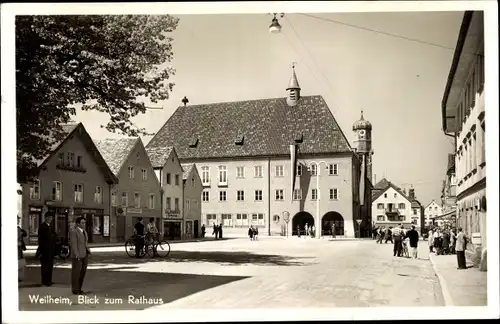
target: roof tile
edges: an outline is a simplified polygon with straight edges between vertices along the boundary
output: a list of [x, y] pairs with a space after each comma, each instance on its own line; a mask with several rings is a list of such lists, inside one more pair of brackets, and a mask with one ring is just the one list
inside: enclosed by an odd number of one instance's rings
[[183, 180], [186, 180], [188, 178], [189, 174], [191, 171], [194, 165], [194, 163], [186, 163], [181, 165], [184, 171], [183, 174]]
[[94, 141], [101, 154], [106, 162], [113, 173], [117, 176], [131, 151], [135, 146], [139, 139], [137, 136], [132, 138], [117, 138], [119, 139], [109, 138], [98, 141]]
[[158, 147], [154, 147], [146, 146], [146, 151], [150, 159], [153, 168], [160, 168], [164, 166], [173, 148], [172, 146]]

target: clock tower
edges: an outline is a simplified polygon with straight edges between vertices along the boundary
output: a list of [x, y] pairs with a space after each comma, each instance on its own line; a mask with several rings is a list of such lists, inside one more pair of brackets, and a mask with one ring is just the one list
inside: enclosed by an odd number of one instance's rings
[[353, 131], [355, 132], [354, 149], [357, 154], [360, 158], [364, 155], [365, 156], [367, 177], [372, 182], [372, 158], [373, 152], [371, 144], [372, 138], [371, 134], [372, 126], [370, 122], [364, 119], [363, 112], [361, 110], [361, 116], [360, 120], [356, 121], [353, 126]]

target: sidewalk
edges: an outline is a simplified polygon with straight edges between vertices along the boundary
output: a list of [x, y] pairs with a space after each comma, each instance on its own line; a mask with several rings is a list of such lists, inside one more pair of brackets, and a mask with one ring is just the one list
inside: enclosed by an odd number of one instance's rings
[[482, 272], [477, 268], [472, 267], [472, 263], [467, 262], [467, 270], [457, 270], [457, 259], [456, 255], [440, 255], [430, 254], [430, 260], [438, 278], [442, 289], [446, 306], [487, 306], [487, 272]]

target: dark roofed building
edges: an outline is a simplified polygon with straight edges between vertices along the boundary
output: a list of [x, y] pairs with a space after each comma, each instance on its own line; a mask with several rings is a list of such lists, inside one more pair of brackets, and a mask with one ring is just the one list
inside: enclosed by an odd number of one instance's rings
[[[202, 201], [202, 221], [205, 225], [222, 224], [226, 231], [235, 231], [245, 235], [250, 225], [261, 227], [268, 234], [284, 234], [286, 225], [290, 234], [296, 234], [298, 226], [302, 232], [307, 226], [315, 224], [318, 234], [330, 234], [332, 222], [336, 224], [337, 235], [367, 235], [371, 225], [370, 208], [365, 213], [361, 207], [360, 188], [372, 187], [366, 175], [361, 183], [362, 158], [355, 154], [322, 96], [300, 96], [300, 87], [294, 69], [287, 90], [289, 96], [282, 98], [265, 99], [180, 106], [146, 146], [154, 165], [160, 167], [168, 156], [167, 152], [173, 147], [181, 163], [195, 163], [203, 184]], [[317, 199], [316, 176], [318, 172], [324, 189], [319, 191], [321, 198], [319, 217], [316, 205], [308, 202]], [[282, 215], [284, 211], [290, 212], [290, 223], [285, 223]], [[365, 190], [364, 195], [370, 200], [369, 190]], [[360, 227], [357, 226], [356, 217], [362, 220]]]

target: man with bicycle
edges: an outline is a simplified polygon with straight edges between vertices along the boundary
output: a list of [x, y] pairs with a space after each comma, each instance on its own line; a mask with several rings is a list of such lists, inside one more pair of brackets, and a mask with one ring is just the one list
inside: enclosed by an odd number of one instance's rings
[[159, 232], [155, 224], [154, 223], [155, 218], [153, 217], [152, 216], [149, 220], [149, 224], [148, 222], [146, 229], [146, 249], [147, 247], [147, 246], [152, 245], [154, 248], [154, 242], [159, 240], [158, 236]]
[[134, 226], [134, 228], [133, 232], [135, 236], [135, 254], [136, 258], [140, 258], [140, 252], [142, 249], [144, 245], [144, 226], [142, 222], [142, 217], [137, 218], [137, 222]]

